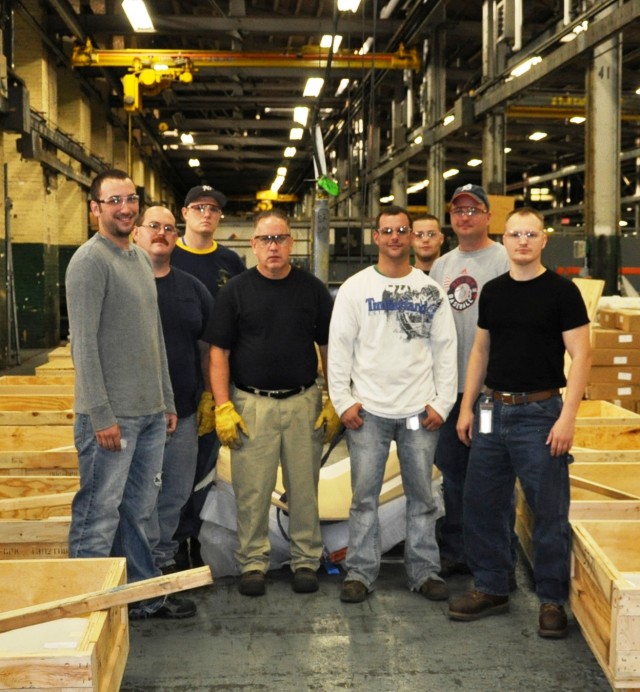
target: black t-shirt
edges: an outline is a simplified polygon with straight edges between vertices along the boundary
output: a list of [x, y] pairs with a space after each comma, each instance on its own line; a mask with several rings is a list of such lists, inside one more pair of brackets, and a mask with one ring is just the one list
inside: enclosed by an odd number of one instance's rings
[[565, 347], [561, 333], [589, 323], [586, 307], [578, 289], [574, 283], [547, 269], [543, 274], [529, 281], [516, 281], [506, 273], [486, 283], [480, 296], [478, 326], [490, 332], [490, 351], [485, 384], [490, 388], [502, 391], [527, 392], [563, 387], [567, 384], [564, 372], [564, 357]]
[[238, 383], [263, 389], [287, 389], [308, 384], [316, 379], [318, 364], [315, 345], [327, 345], [330, 318], [333, 304], [327, 288], [319, 279], [304, 270], [293, 267], [286, 278], [275, 280], [266, 278], [253, 268], [234, 278], [219, 291], [214, 310], [214, 325], [211, 343], [221, 348], [230, 350], [231, 379]]
[[169, 371], [178, 417], [182, 418], [193, 414], [197, 408], [197, 397], [203, 383], [198, 340], [209, 342], [212, 326], [213, 299], [202, 282], [189, 274], [174, 267], [166, 277], [156, 278], [158, 301], [168, 361]]
[[241, 273], [246, 269], [239, 256], [232, 250], [218, 244], [214, 250], [197, 250], [184, 246], [184, 241], [180, 238], [171, 256], [171, 265], [179, 268], [200, 280], [207, 288], [214, 299], [220, 287], [224, 285], [232, 277]]

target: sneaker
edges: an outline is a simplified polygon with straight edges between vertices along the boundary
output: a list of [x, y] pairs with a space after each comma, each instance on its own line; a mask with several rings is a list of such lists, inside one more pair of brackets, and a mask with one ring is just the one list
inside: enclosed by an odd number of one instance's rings
[[441, 556], [441, 568], [438, 575], [443, 578], [447, 578], [455, 574], [466, 575], [472, 574], [469, 568], [465, 563], [454, 560], [445, 556]]
[[567, 622], [567, 617], [563, 606], [552, 603], [542, 603], [540, 607], [539, 618], [539, 624], [538, 635], [544, 638], [562, 638], [566, 636], [568, 631]]
[[476, 590], [472, 590], [466, 594], [455, 599], [450, 602], [448, 614], [451, 619], [462, 621], [473, 621], [487, 616], [500, 614], [509, 611], [509, 596], [500, 596], [484, 593]]
[[195, 603], [188, 599], [169, 595], [160, 609], [149, 615], [149, 618], [172, 619], [183, 619], [192, 617], [196, 615], [197, 609]]
[[240, 594], [250, 596], [261, 596], [266, 593], [265, 582], [265, 577], [264, 573], [258, 570], [252, 570], [246, 572], [241, 575], [238, 589]]
[[434, 578], [429, 578], [419, 587], [418, 591], [421, 595], [430, 600], [435, 601], [447, 600], [449, 596], [449, 591], [447, 585], [443, 580]]
[[367, 595], [367, 588], [365, 584], [356, 580], [345, 580], [342, 584], [340, 596], [340, 601], [348, 603], [359, 603], [364, 601]]
[[316, 592], [320, 588], [316, 571], [310, 568], [298, 568], [294, 573], [292, 587], [294, 592], [299, 593], [309, 593]]

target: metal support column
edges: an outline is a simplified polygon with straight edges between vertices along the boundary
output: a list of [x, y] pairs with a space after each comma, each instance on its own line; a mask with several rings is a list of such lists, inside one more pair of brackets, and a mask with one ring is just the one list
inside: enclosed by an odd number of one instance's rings
[[506, 190], [506, 174], [505, 155], [504, 151], [506, 142], [506, 119], [504, 109], [497, 109], [485, 117], [483, 125], [483, 137], [482, 141], [483, 149], [482, 157], [483, 161], [482, 176], [483, 187], [489, 194], [504, 195]]
[[407, 205], [408, 170], [408, 164], [403, 164], [398, 166], [393, 170], [391, 188], [391, 193], [394, 198], [394, 204], [404, 207], [408, 206]]
[[617, 35], [600, 44], [593, 50], [593, 56], [587, 71], [586, 83], [587, 99], [587, 125], [585, 193], [585, 224], [590, 243], [590, 264], [592, 276], [605, 280], [605, 294], [616, 294], [619, 289], [620, 247], [619, 225], [620, 211], [620, 158], [621, 47], [622, 35]]
[[330, 215], [328, 198], [325, 193], [317, 191], [316, 194], [312, 219], [313, 257], [313, 273], [322, 281], [327, 285], [329, 278], [329, 245]]

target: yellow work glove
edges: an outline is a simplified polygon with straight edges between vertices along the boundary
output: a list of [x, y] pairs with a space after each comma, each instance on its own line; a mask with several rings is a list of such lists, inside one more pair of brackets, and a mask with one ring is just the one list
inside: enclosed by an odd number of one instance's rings
[[242, 441], [238, 431], [238, 426], [243, 433], [248, 436], [248, 431], [245, 423], [236, 410], [232, 401], [228, 401], [223, 404], [215, 407], [215, 427], [218, 438], [222, 444], [232, 449], [237, 449], [242, 445]]
[[197, 422], [198, 428], [197, 433], [199, 437], [215, 431], [215, 403], [211, 392], [204, 391], [201, 396], [197, 410]]
[[340, 419], [330, 399], [328, 397], [325, 402], [322, 410], [314, 425], [314, 430], [317, 430], [324, 425], [325, 428], [323, 440], [323, 444], [327, 444], [333, 441], [333, 440], [339, 432], [342, 424]]

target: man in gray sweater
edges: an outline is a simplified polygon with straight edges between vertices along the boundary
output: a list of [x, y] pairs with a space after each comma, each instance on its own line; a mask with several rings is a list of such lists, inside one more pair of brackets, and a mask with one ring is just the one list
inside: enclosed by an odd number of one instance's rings
[[[128, 577], [131, 582], [158, 576], [161, 572], [155, 567], [145, 528], [158, 496], [166, 435], [175, 430], [177, 420], [156, 296], [155, 282], [149, 257], [128, 240], [139, 211], [139, 200], [134, 183], [124, 171], [108, 170], [98, 175], [92, 183], [90, 207], [98, 222], [98, 232], [75, 252], [67, 269], [66, 284], [71, 340], [71, 350], [75, 371], [75, 442], [78, 452], [80, 488], [73, 501], [68, 553], [72, 558], [126, 556]], [[192, 615], [193, 606], [185, 608], [180, 598], [160, 598], [134, 604], [129, 613], [133, 619], [154, 616], [177, 618]]]

